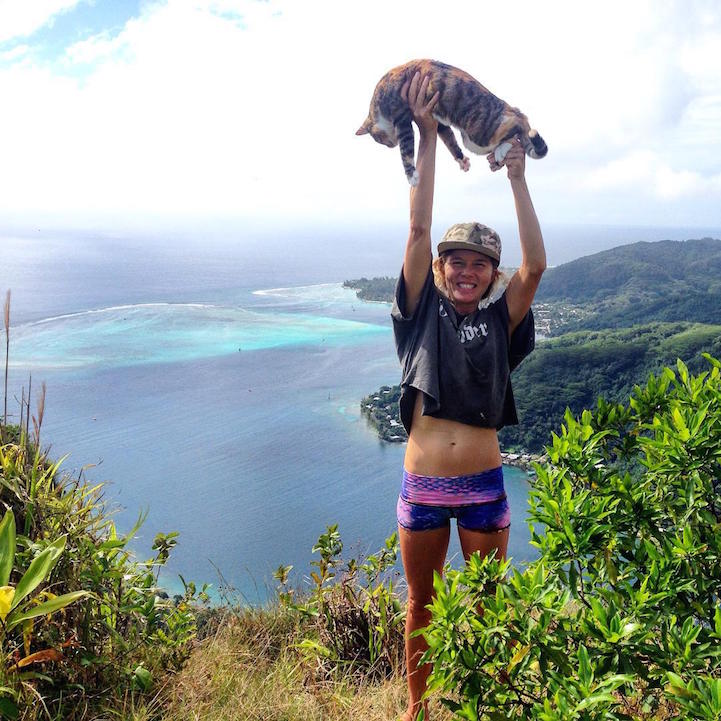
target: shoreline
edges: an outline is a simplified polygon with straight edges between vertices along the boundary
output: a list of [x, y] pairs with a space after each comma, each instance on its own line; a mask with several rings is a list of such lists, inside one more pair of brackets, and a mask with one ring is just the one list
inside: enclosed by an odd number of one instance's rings
[[543, 463], [548, 457], [544, 454], [537, 454], [522, 452], [518, 453], [512, 452], [501, 452], [502, 464], [512, 466], [524, 470], [530, 475], [535, 475], [535, 471], [532, 466], [533, 463]]

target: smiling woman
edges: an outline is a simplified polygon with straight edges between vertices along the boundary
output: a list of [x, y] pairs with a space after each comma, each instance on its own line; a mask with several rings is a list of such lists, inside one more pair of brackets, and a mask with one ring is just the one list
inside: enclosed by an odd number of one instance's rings
[[[406, 618], [406, 656], [409, 699], [404, 721], [415, 721], [421, 712], [428, 720], [428, 706], [424, 696], [429, 667], [418, 662], [427, 648], [424, 638], [415, 632], [429, 624], [435, 574], [442, 574], [450, 537], [450, 518], [456, 518], [461, 549], [466, 560], [474, 553], [505, 557], [509, 542], [510, 511], [505, 490], [497, 430], [518, 422], [510, 381], [510, 371], [534, 348], [533, 317], [529, 309], [546, 263], [542, 236], [525, 180], [525, 155], [520, 140], [515, 137], [504, 160], [516, 208], [521, 246], [521, 264], [501, 294], [490, 297], [498, 274], [502, 243], [496, 232], [481, 223], [459, 223], [449, 228], [438, 246], [439, 257], [433, 262], [430, 233], [435, 179], [435, 151], [438, 124], [432, 113], [439, 94], [428, 96], [429, 77], [418, 74], [402, 89], [420, 133], [417, 167], [419, 182], [411, 191], [410, 229], [392, 313], [397, 352], [403, 368], [399, 414], [408, 435], [397, 514], [401, 552], [408, 588], [408, 610]], [[492, 171], [501, 168], [492, 154], [488, 158]]]

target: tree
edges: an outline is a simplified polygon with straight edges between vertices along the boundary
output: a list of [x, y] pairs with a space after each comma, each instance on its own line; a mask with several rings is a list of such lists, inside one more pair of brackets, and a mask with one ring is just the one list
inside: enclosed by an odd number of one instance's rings
[[530, 495], [532, 538], [541, 556], [521, 572], [496, 559], [472, 557], [464, 569], [437, 578], [432, 622], [425, 633], [429, 646], [426, 658], [433, 666], [429, 690], [441, 690], [444, 701], [460, 719], [535, 719], [542, 721], [620, 719], [721, 719], [721, 363], [705, 354], [712, 369], [694, 376], [680, 360], [675, 373], [668, 367], [642, 387], [636, 386], [627, 405], [599, 400], [596, 410], [574, 418], [568, 411], [559, 435], [553, 434], [548, 463], [538, 467]]

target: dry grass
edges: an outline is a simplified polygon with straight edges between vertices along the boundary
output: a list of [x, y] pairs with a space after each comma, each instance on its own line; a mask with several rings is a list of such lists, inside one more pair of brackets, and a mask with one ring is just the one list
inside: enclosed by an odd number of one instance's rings
[[[347, 721], [351, 719], [366, 719], [376, 721], [396, 721], [405, 709], [406, 698], [405, 681], [399, 677], [379, 683], [363, 677], [319, 680], [316, 671], [298, 652], [293, 644], [301, 638], [301, 630], [281, 611], [247, 611], [219, 625], [214, 635], [202, 641], [181, 673], [176, 677], [162, 721], [320, 721]], [[452, 716], [438, 707], [432, 715], [438, 721], [449, 721]]]
[[[207, 636], [198, 643], [182, 671], [170, 678], [149, 706], [126, 704], [111, 717], [124, 721], [345, 721], [357, 719], [372, 721], [398, 721], [405, 709], [406, 699], [405, 679], [399, 674], [386, 681], [373, 681], [373, 673], [352, 676], [340, 672], [329, 678], [325, 669], [305, 659], [294, 645], [306, 636], [310, 627], [301, 625], [296, 616], [277, 606], [268, 610], [245, 609], [234, 614], [227, 610], [213, 613], [201, 623], [201, 632]], [[674, 710], [665, 700], [656, 709], [644, 709], [641, 700], [648, 690], [639, 687], [639, 699], [621, 699], [629, 716], [640, 721], [659, 721], [676, 717]], [[452, 721], [453, 716], [437, 701], [430, 704], [432, 721]]]

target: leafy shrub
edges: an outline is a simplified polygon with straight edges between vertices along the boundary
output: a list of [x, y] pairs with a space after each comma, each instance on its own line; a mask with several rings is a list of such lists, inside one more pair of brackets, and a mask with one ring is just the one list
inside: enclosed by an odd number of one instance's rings
[[547, 465], [537, 466], [530, 497], [533, 542], [541, 556], [524, 570], [509, 571], [509, 562], [473, 556], [464, 569], [437, 579], [432, 621], [425, 634], [430, 648], [426, 657], [433, 667], [429, 688], [442, 691], [445, 703], [460, 719], [535, 719], [542, 721], [620, 719], [721, 719], [721, 363], [707, 355], [712, 370], [693, 376], [679, 360], [676, 373], [668, 368], [634, 391], [627, 406], [599, 400], [595, 412], [586, 411], [576, 420], [568, 411], [560, 435], [554, 434]]
[[315, 569], [311, 572], [312, 590], [300, 600], [296, 600], [294, 591], [286, 588], [290, 566], [281, 566], [274, 575], [281, 583], [280, 600], [284, 605], [312, 622], [309, 634], [297, 645], [321, 676], [330, 676], [335, 672], [361, 671], [357, 678], [389, 678], [402, 668], [404, 655], [404, 611], [394, 587], [391, 570], [396, 562], [398, 550], [397, 533], [392, 534], [378, 553], [369, 556], [361, 562], [354, 558], [344, 564], [341, 558], [343, 544], [336, 525], [331, 525], [319, 538], [312, 551], [321, 557], [311, 563]]
[[[185, 594], [171, 601], [158, 586], [158, 574], [176, 543], [177, 533], [158, 534], [153, 545], [154, 557], [142, 562], [135, 559], [127, 546], [143, 519], [128, 533], [119, 537], [103, 500], [101, 486], [89, 486], [80, 479], [61, 478], [57, 467], [18, 430], [2, 436], [19, 440], [0, 445], [0, 501], [7, 510], [0, 528], [0, 615], [4, 631], [3, 644], [4, 661], [0, 666], [0, 714], [33, 719], [44, 709], [62, 719], [86, 718], [90, 710], [117, 705], [117, 699], [127, 694], [151, 691], [156, 676], [183, 663], [197, 628], [193, 606], [207, 597], [204, 588], [199, 592], [192, 583], [185, 584]], [[50, 583], [32, 599], [29, 595], [39, 583], [48, 579]], [[31, 578], [35, 584], [24, 597], [18, 597]], [[65, 600], [71, 602], [47, 620], [46, 614], [64, 605]], [[11, 518], [18, 523], [19, 534], [11, 533]], [[23, 600], [22, 608], [13, 604]], [[2, 606], [9, 599], [9, 609]]]

